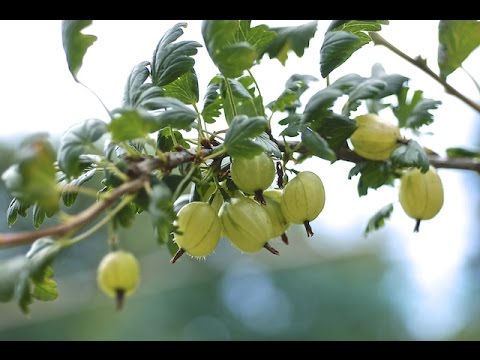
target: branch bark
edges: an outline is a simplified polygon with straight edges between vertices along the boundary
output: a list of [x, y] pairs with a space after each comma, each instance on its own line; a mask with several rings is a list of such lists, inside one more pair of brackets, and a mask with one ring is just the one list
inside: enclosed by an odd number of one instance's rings
[[[60, 237], [75, 232], [84, 226], [117, 201], [122, 195], [134, 193], [140, 190], [148, 179], [149, 174], [154, 170], [161, 169], [165, 171], [169, 171], [174, 168], [183, 163], [200, 160], [201, 158], [212, 154], [217, 149], [201, 149], [199, 159], [196, 155], [196, 150], [166, 153], [163, 159], [159, 158], [147, 158], [140, 162], [132, 164], [130, 171], [131, 180], [123, 184], [111, 192], [108, 197], [98, 201], [86, 209], [63, 223], [42, 229], [37, 230], [12, 233], [0, 234], [0, 247], [16, 246], [31, 243], [40, 238], [48, 236]], [[480, 173], [480, 161], [469, 158], [444, 158], [430, 155], [429, 158], [431, 164], [437, 168], [454, 169], [472, 170]], [[365, 160], [347, 147], [340, 149], [337, 153], [337, 159], [355, 163]], [[280, 140], [275, 140], [281, 151], [285, 151], [285, 143]], [[299, 141], [289, 141], [288, 146], [293, 148], [299, 145]], [[307, 149], [300, 145], [297, 150], [298, 153], [308, 153]]]

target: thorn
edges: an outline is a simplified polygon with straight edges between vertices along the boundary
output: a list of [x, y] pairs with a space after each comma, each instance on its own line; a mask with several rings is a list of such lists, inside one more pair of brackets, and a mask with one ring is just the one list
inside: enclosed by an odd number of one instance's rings
[[281, 236], [281, 240], [287, 245], [289, 244], [288, 238], [286, 234], [287, 233], [283, 233]]
[[283, 177], [284, 175], [281, 162], [279, 161], [277, 162], [276, 163], [276, 170], [278, 178], [277, 179], [277, 185], [279, 189], [283, 189]]
[[267, 242], [264, 246], [264, 248], [268, 250], [271, 253], [275, 255], [279, 255], [279, 251], [274, 248]]
[[171, 259], [170, 261], [173, 265], [185, 252], [185, 250], [181, 248], [180, 248]]
[[116, 310], [120, 312], [123, 308], [124, 301], [125, 297], [125, 293], [124, 289], [117, 289], [116, 288], [115, 293]]
[[305, 220], [304, 222], [305, 230], [306, 228], [307, 237], [310, 237], [314, 235], [313, 231], [308, 220]]

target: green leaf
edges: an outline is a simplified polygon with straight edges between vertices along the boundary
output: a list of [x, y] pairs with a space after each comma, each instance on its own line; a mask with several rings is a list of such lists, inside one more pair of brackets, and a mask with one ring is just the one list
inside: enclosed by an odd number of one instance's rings
[[474, 158], [480, 158], [480, 151], [476, 150], [464, 149], [466, 148], [453, 147], [455, 148], [450, 148], [446, 149], [447, 156], [451, 158], [465, 157]]
[[[181, 146], [186, 149], [189, 149], [190, 147], [189, 143], [184, 140], [182, 135], [179, 131], [166, 127], [158, 132], [157, 137], [157, 148], [163, 152], [171, 151], [175, 148], [176, 144]], [[173, 138], [175, 138], [175, 143], [173, 139]]]
[[29, 306], [35, 299], [43, 301], [48, 301], [55, 300], [58, 296], [56, 285], [53, 279], [53, 271], [50, 266], [52, 262], [61, 250], [62, 245], [49, 238], [42, 238], [33, 243], [29, 251], [26, 255], [20, 255], [0, 263], [0, 302], [7, 302], [15, 299], [23, 313], [29, 313]]
[[409, 140], [407, 144], [403, 144], [397, 147], [392, 153], [390, 157], [392, 161], [395, 166], [410, 167], [415, 167], [420, 169], [424, 173], [428, 171], [429, 167], [429, 161], [424, 149], [417, 142], [413, 140]]
[[86, 121], [76, 124], [71, 127], [63, 134], [61, 139], [57, 158], [60, 169], [69, 177], [78, 177], [87, 165], [81, 163], [80, 159], [80, 155], [87, 153], [92, 147], [94, 142], [98, 140], [107, 131], [107, 126], [103, 121], [95, 119], [88, 119]]
[[327, 32], [322, 46], [320, 52], [320, 69], [322, 77], [325, 78], [336, 68], [345, 62], [352, 54], [363, 46], [361, 39], [357, 36], [347, 31], [338, 31], [334, 32]]
[[27, 211], [31, 204], [25, 204], [21, 202], [16, 198], [13, 198], [11, 201], [7, 210], [7, 220], [8, 226], [12, 226], [16, 222], [18, 215], [25, 217], [27, 216]]
[[243, 38], [238, 35], [239, 31], [244, 28], [241, 21], [237, 20], [204, 20], [202, 24], [202, 34], [209, 54], [215, 64], [223, 75], [230, 78], [235, 78], [241, 76], [243, 71], [252, 67], [257, 57], [257, 51], [254, 45], [245, 40], [240, 39]]
[[152, 61], [151, 72], [152, 84], [159, 86], [164, 86], [174, 81], [186, 73], [192, 70], [196, 60], [191, 57], [197, 53], [197, 48], [203, 46], [196, 41], [185, 41], [175, 42], [183, 33], [183, 27], [187, 27], [187, 23], [178, 23], [164, 34], [160, 40], [155, 50]]
[[38, 229], [43, 223], [46, 215], [45, 212], [45, 210], [43, 209], [36, 203], [33, 208], [33, 224], [34, 228]]
[[284, 66], [288, 58], [288, 53], [293, 50], [297, 56], [302, 57], [306, 48], [308, 48], [310, 41], [315, 35], [317, 28], [317, 21], [313, 21], [302, 25], [293, 27], [285, 27], [273, 28], [269, 29], [276, 33], [276, 37], [264, 51], [260, 53], [259, 60], [266, 52], [271, 59], [276, 57]]
[[342, 91], [334, 88], [329, 87], [321, 90], [311, 97], [304, 109], [303, 118], [304, 123], [309, 123], [315, 120], [320, 120], [326, 117], [331, 115], [333, 113], [330, 109], [338, 98], [343, 95]]
[[311, 123], [311, 128], [315, 131], [325, 139], [332, 150], [337, 151], [344, 145], [347, 140], [353, 133], [356, 130], [357, 126], [354, 120], [344, 116], [336, 114], [330, 114], [332, 115], [323, 118], [319, 121], [315, 121]]
[[444, 80], [453, 72], [462, 65], [463, 61], [480, 45], [480, 22], [473, 20], [441, 20], [439, 23], [439, 38], [438, 59], [438, 63], [440, 70], [440, 77]]
[[165, 183], [161, 182], [152, 187], [152, 192], [148, 210], [151, 215], [153, 223], [155, 224], [157, 231], [158, 241], [165, 244], [168, 240], [171, 232], [174, 230], [173, 223], [175, 219], [175, 214], [173, 208], [173, 195], [171, 190]]
[[272, 155], [279, 159], [282, 159], [282, 155], [280, 150], [277, 144], [271, 140], [270, 139], [267, 133], [264, 132], [258, 136], [254, 139], [254, 142], [262, 147], [265, 153]]
[[280, 126], [281, 125], [287, 125], [287, 127], [281, 131], [280, 135], [283, 136], [294, 137], [298, 135], [300, 131], [302, 118], [302, 115], [295, 113], [291, 113], [290, 115], [283, 119], [279, 121]]
[[356, 164], [350, 171], [348, 177], [349, 179], [361, 173], [357, 187], [359, 196], [367, 195], [369, 188], [376, 189], [386, 184], [392, 185], [395, 178], [391, 166], [388, 162], [378, 161], [364, 161]]
[[377, 95], [377, 98], [382, 98], [391, 95], [399, 93], [402, 89], [405, 82], [406, 82], [410, 79], [406, 77], [398, 74], [386, 74], [384, 69], [382, 65], [376, 62], [372, 67], [372, 78], [378, 79], [383, 81], [386, 85], [384, 89]]
[[[71, 181], [68, 185], [76, 187], [80, 187], [87, 182], [93, 178], [96, 173], [96, 169], [90, 169], [92, 170], [87, 171], [77, 178]], [[66, 207], [71, 207], [75, 202], [78, 195], [78, 191], [67, 191], [69, 190], [62, 192], [62, 199]]]
[[136, 217], [137, 213], [137, 206], [132, 202], [125, 206], [115, 215], [113, 219], [113, 223], [114, 229], [118, 229], [118, 227], [128, 228], [132, 225]]
[[210, 123], [214, 123], [216, 118], [220, 116], [223, 103], [222, 99], [220, 95], [220, 89], [223, 79], [221, 76], [216, 75], [216, 76], [212, 78], [208, 85], [204, 99], [204, 103], [202, 112], [202, 116], [205, 122]]
[[160, 98], [151, 99], [143, 103], [143, 105], [146, 109], [150, 110], [149, 114], [154, 117], [155, 128], [151, 131], [156, 131], [165, 127], [170, 126], [175, 129], [189, 130], [197, 116], [196, 112], [175, 98], [167, 97]]
[[185, 104], [196, 104], [199, 99], [199, 92], [197, 76], [193, 68], [185, 73], [174, 81], [169, 84], [164, 86], [165, 96], [175, 98], [179, 100]]
[[251, 158], [263, 151], [263, 147], [258, 144], [251, 140], [251, 139], [260, 135], [265, 129], [267, 124], [265, 119], [262, 117], [256, 117], [250, 118], [244, 115], [234, 117], [226, 133], [223, 145], [226, 149], [229, 155], [233, 157], [242, 157]]
[[11, 166], [2, 174], [2, 178], [8, 191], [15, 197], [24, 203], [31, 203], [38, 202], [48, 213], [56, 212], [58, 208], [59, 193], [57, 189], [56, 172], [54, 165], [55, 159], [55, 153], [53, 148], [43, 135], [35, 135], [24, 141], [20, 148], [19, 159], [18, 163]]
[[403, 87], [401, 91], [397, 94], [398, 102], [398, 106], [392, 108], [393, 112], [399, 121], [399, 127], [402, 128], [404, 127], [416, 130], [422, 126], [431, 124], [433, 121], [433, 115], [429, 111], [438, 108], [442, 101], [436, 101], [431, 99], [423, 98], [423, 92], [420, 90], [415, 91], [413, 96], [410, 101], [407, 100], [407, 96], [409, 89], [408, 87]]
[[326, 140], [317, 133], [313, 132], [310, 128], [307, 127], [302, 130], [302, 137], [301, 137], [303, 145], [316, 156], [333, 162], [336, 160], [336, 155], [329, 146]]
[[237, 41], [245, 41], [252, 45], [255, 49], [258, 54], [262, 53], [265, 49], [276, 37], [276, 33], [272, 31], [264, 24], [251, 28], [251, 20], [239, 20], [239, 27], [237, 31], [236, 36]]
[[360, 104], [359, 100], [366, 99], [377, 98], [380, 93], [385, 89], [386, 83], [382, 80], [371, 78], [363, 81], [359, 83], [354, 87], [351, 90], [349, 94], [349, 98], [342, 111], [343, 115], [349, 115], [351, 111], [356, 110]]
[[113, 118], [108, 126], [108, 130], [112, 136], [112, 140], [116, 142], [145, 138], [150, 133], [156, 131], [160, 128], [154, 116], [141, 110], [127, 109], [116, 109], [113, 114]]
[[285, 85], [285, 89], [279, 97], [274, 101], [268, 104], [267, 107], [271, 109], [272, 112], [279, 111], [295, 111], [300, 105], [301, 107], [300, 97], [309, 87], [309, 83], [314, 81], [318, 81], [318, 79], [309, 75], [305, 75], [293, 74], [287, 81]]
[[336, 68], [342, 64], [356, 51], [372, 40], [367, 32], [381, 30], [381, 24], [388, 24], [387, 20], [334, 20], [331, 24], [326, 33], [320, 52], [320, 68], [322, 77], [326, 77]]
[[78, 82], [77, 75], [82, 65], [84, 57], [88, 49], [97, 39], [97, 37], [93, 35], [86, 35], [81, 33], [82, 30], [92, 24], [92, 20], [62, 20], [62, 38], [63, 46], [66, 56], [69, 69], [76, 82]]
[[125, 85], [124, 96], [122, 104], [123, 107], [135, 107], [137, 104], [138, 98], [143, 89], [142, 87], [149, 76], [150, 72], [147, 66], [151, 63], [147, 61], [143, 61], [135, 66], [132, 70]]
[[371, 217], [364, 231], [364, 236], [366, 236], [371, 232], [377, 230], [381, 228], [385, 225], [385, 221], [390, 218], [391, 215], [393, 211], [393, 203], [391, 203], [383, 207], [376, 213]]

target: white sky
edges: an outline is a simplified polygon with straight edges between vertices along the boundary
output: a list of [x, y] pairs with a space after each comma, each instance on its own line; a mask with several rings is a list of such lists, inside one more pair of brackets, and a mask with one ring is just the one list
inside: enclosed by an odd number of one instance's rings
[[[75, 82], [68, 71], [62, 46], [60, 21], [0, 21], [0, 47], [2, 51], [0, 58], [0, 140], [26, 133], [40, 131], [59, 135], [71, 125], [88, 118], [98, 118], [108, 121], [105, 111], [92, 94]], [[468, 194], [464, 191], [463, 174], [457, 171], [440, 170], [446, 195], [444, 208], [435, 219], [423, 223], [420, 234], [412, 235], [413, 221], [405, 216], [398, 204], [387, 226], [390, 236], [389, 243], [394, 259], [402, 258], [414, 270], [415, 280], [420, 289], [441, 283], [447, 273], [452, 283], [470, 245], [472, 228], [471, 210], [478, 204], [478, 193]], [[117, 21], [97, 21], [83, 32], [97, 35], [98, 39], [86, 54], [79, 79], [94, 90], [111, 110], [120, 105], [125, 82], [133, 66], [142, 61], [149, 60], [158, 41], [165, 31], [179, 21]], [[468, 145], [477, 140], [472, 133], [474, 124], [479, 121], [477, 114], [458, 100], [445, 94], [442, 88], [423, 73], [387, 50], [370, 44], [356, 53], [340, 68], [331, 73], [331, 82], [348, 73], [356, 72], [367, 77], [374, 62], [381, 62], [387, 73], [398, 73], [411, 78], [410, 87], [423, 90], [426, 97], [444, 101], [441, 109], [435, 112], [437, 122], [429, 129], [435, 135], [421, 137], [421, 143], [442, 154], [446, 147]], [[314, 159], [298, 167], [315, 170], [324, 180], [327, 193], [327, 206], [314, 224], [335, 233], [359, 234], [351, 242], [366, 241], [361, 235], [368, 218], [381, 207], [397, 199], [397, 190], [392, 188], [381, 189], [364, 198], [358, 198], [356, 191], [357, 179], [347, 181], [350, 164], [340, 163], [330, 166], [326, 161]], [[326, 86], [319, 72], [319, 50], [329, 21], [319, 21], [318, 31], [302, 59], [291, 53], [285, 68], [276, 60], [264, 59], [262, 64], [252, 70], [260, 85], [266, 103], [276, 98], [282, 91], [286, 80], [292, 73], [311, 74], [321, 79], [308, 95]], [[422, 55], [435, 72], [439, 70], [436, 64], [438, 21], [404, 21], [394, 20], [380, 33], [389, 41], [412, 56]], [[202, 98], [207, 84], [217, 71], [204, 48], [200, 48], [196, 58], [196, 68]], [[474, 99], [479, 99], [476, 89], [464, 73], [459, 70], [448, 78], [452, 84]], [[187, 21], [189, 25], [181, 39], [195, 40], [203, 44], [200, 31], [201, 21]], [[480, 54], [478, 50], [463, 64], [475, 77], [480, 80]], [[268, 20], [252, 24], [266, 23], [271, 26], [290, 26], [302, 24], [307, 21], [278, 21]], [[426, 321], [415, 327], [433, 332], [438, 324], [430, 322]], [[317, 238], [311, 246], [318, 251], [329, 245]], [[441, 301], [446, 295], [434, 287], [439, 294], [433, 301]], [[346, 247], [350, 244], [335, 244]]]

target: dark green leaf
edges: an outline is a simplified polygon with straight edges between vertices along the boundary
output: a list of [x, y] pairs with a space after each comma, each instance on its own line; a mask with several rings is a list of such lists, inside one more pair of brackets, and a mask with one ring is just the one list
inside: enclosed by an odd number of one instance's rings
[[299, 114], [293, 113], [281, 120], [279, 122], [280, 125], [289, 125], [279, 134], [282, 136], [294, 137], [298, 135], [300, 131], [302, 116]]
[[473, 20], [441, 20], [439, 24], [439, 38], [438, 59], [438, 63], [440, 70], [440, 77], [445, 80], [449, 74], [450, 74], [462, 65], [463, 61], [480, 45], [480, 22]]
[[33, 208], [33, 224], [34, 228], [38, 229], [43, 223], [46, 215], [45, 212], [46, 211], [37, 204], [39, 203], [36, 203]]
[[306, 106], [304, 112], [303, 116], [303, 120], [305, 123], [309, 123], [315, 120], [320, 120], [332, 114], [332, 110], [330, 109], [338, 98], [343, 95], [342, 91], [332, 88], [326, 88], [321, 90], [311, 97]]
[[395, 178], [391, 166], [388, 162], [378, 161], [364, 161], [356, 164], [350, 171], [348, 177], [349, 179], [361, 173], [357, 187], [359, 196], [363, 196], [367, 194], [369, 188], [376, 189], [386, 184], [392, 185]]
[[333, 83], [330, 86], [330, 88], [341, 90], [344, 94], [349, 94], [351, 91], [353, 89], [361, 83], [368, 79], [356, 74], [349, 74], [343, 76], [338, 79]]
[[244, 115], [241, 115], [233, 118], [229, 128], [226, 133], [223, 145], [231, 157], [245, 157], [250, 158], [262, 152], [263, 148], [259, 145], [251, 140], [251, 139], [260, 135], [265, 129], [267, 124], [265, 119], [261, 117], [250, 118]]
[[74, 125], [67, 130], [63, 135], [61, 139], [57, 157], [59, 167], [67, 176], [78, 177], [82, 172], [85, 167], [80, 160], [80, 155], [87, 153], [92, 146], [94, 142], [98, 140], [107, 131], [107, 126], [103, 121], [95, 119], [90, 119]]
[[273, 28], [269, 29], [276, 33], [276, 37], [264, 51], [260, 53], [259, 60], [266, 52], [271, 59], [276, 58], [285, 66], [289, 51], [294, 51], [296, 55], [300, 57], [303, 56], [305, 50], [309, 45], [310, 41], [315, 35], [317, 28], [317, 21], [313, 21], [302, 25], [293, 27], [285, 27]]
[[164, 86], [174, 81], [187, 72], [191, 71], [195, 63], [192, 57], [198, 52], [197, 47], [201, 47], [200, 43], [193, 41], [185, 41], [175, 42], [183, 33], [182, 27], [187, 27], [187, 23], [178, 23], [164, 34], [160, 40], [155, 50], [152, 61], [151, 75], [153, 84], [159, 86]]
[[391, 109], [399, 121], [399, 127], [402, 128], [404, 127], [413, 129], [417, 129], [424, 125], [430, 125], [433, 121], [433, 116], [429, 111], [438, 108], [442, 101], [436, 101], [431, 99], [423, 98], [423, 92], [420, 90], [415, 91], [413, 96], [410, 101], [407, 100], [407, 96], [409, 89], [408, 87], [403, 87], [401, 91], [397, 95], [399, 105]]
[[340, 115], [336, 114], [332, 114], [332, 115], [325, 117], [320, 121], [316, 121], [312, 122], [311, 127], [326, 140], [330, 148], [335, 151], [338, 151], [341, 146], [345, 144], [346, 140], [353, 134], [357, 127], [355, 121], [347, 117]]
[[[70, 186], [76, 187], [80, 187], [85, 183], [92, 179], [96, 173], [96, 169], [91, 169], [69, 183], [67, 184]], [[65, 205], [65, 206], [70, 207], [74, 204], [78, 194], [78, 192], [74, 190], [70, 191], [67, 190], [62, 193], [62, 198]]]
[[309, 75], [305, 75], [293, 74], [287, 81], [285, 85], [285, 89], [282, 93], [278, 98], [278, 99], [272, 102], [267, 105], [273, 112], [278, 111], [295, 111], [300, 105], [301, 107], [300, 97], [309, 87], [309, 83], [313, 81], [318, 81], [318, 79]]
[[378, 63], [375, 63], [372, 68], [372, 78], [378, 79], [384, 81], [386, 85], [384, 89], [377, 95], [377, 98], [382, 98], [391, 95], [399, 93], [402, 89], [405, 82], [406, 82], [410, 79], [406, 77], [398, 74], [386, 74], [382, 65]]
[[130, 227], [133, 223], [136, 217], [137, 211], [137, 206], [132, 202], [125, 206], [114, 216], [113, 221], [114, 228], [116, 229], [120, 226], [124, 228], [126, 228]]
[[376, 213], [372, 216], [367, 225], [364, 231], [364, 236], [366, 236], [371, 232], [377, 230], [381, 228], [385, 225], [385, 221], [390, 217], [393, 211], [393, 204], [391, 203], [382, 208]]
[[80, 32], [91, 24], [93, 20], [62, 20], [62, 38], [63, 46], [66, 56], [69, 69], [76, 82], [78, 82], [77, 75], [82, 65], [84, 57], [88, 49], [97, 39], [97, 37], [93, 35], [85, 35]]
[[147, 103], [151, 100], [155, 100], [161, 98], [165, 96], [163, 89], [150, 83], [146, 83], [141, 85], [135, 96], [135, 101], [134, 108], [143, 108], [145, 103]]
[[179, 100], [185, 104], [196, 104], [199, 99], [199, 93], [198, 82], [196, 74], [193, 68], [185, 73], [174, 81], [169, 84], [164, 86], [165, 96], [175, 98]]
[[386, 83], [382, 80], [371, 78], [361, 82], [351, 89], [349, 94], [349, 98], [343, 109], [343, 115], [349, 115], [351, 111], [356, 110], [360, 104], [359, 100], [373, 98], [377, 98], [380, 93], [385, 89]]
[[392, 153], [390, 157], [395, 166], [410, 167], [416, 167], [420, 169], [424, 172], [428, 171], [429, 167], [429, 161], [424, 149], [417, 142], [413, 140], [409, 140], [407, 144], [402, 144], [397, 147]]
[[165, 127], [170, 126], [175, 129], [189, 130], [197, 116], [196, 112], [175, 98], [165, 97], [157, 98], [144, 102], [143, 105], [146, 109], [151, 110], [150, 114], [155, 118], [155, 127], [153, 131], [156, 131]]
[[151, 215], [153, 223], [155, 224], [157, 230], [157, 234], [159, 242], [163, 243], [167, 242], [171, 232], [174, 230], [173, 223], [175, 219], [175, 214], [173, 208], [173, 196], [172, 192], [168, 186], [162, 182], [155, 185], [152, 189], [152, 193], [148, 210]]
[[271, 140], [270, 139], [267, 133], [264, 132], [258, 136], [254, 139], [254, 142], [262, 147], [265, 153], [272, 155], [281, 160], [282, 156], [282, 155], [279, 148], [277, 144]]
[[322, 46], [320, 52], [320, 70], [323, 78], [327, 77], [333, 70], [345, 62], [352, 54], [363, 46], [361, 39], [357, 36], [347, 31], [337, 31], [333, 32], [327, 32]]
[[139, 94], [142, 92], [142, 86], [150, 74], [150, 70], [146, 67], [151, 64], [147, 61], [145, 61], [140, 63], [133, 68], [125, 86], [124, 95], [122, 106], [125, 107], [134, 107], [136, 106]]
[[220, 88], [223, 81], [222, 77], [217, 75], [211, 79], [207, 88], [206, 93], [204, 97], [204, 103], [202, 112], [202, 116], [205, 122], [210, 123], [214, 123], [216, 118], [220, 116], [220, 111], [222, 108], [222, 99], [220, 96]]
[[18, 215], [25, 217], [27, 216], [27, 211], [31, 204], [25, 204], [21, 202], [16, 198], [13, 198], [11, 201], [7, 210], [7, 220], [8, 226], [11, 226], [16, 222]]
[[336, 160], [336, 155], [329, 146], [326, 140], [317, 133], [313, 132], [310, 128], [307, 127], [302, 130], [302, 137], [301, 137], [303, 145], [316, 156], [333, 162]]
[[453, 158], [461, 157], [480, 158], [480, 151], [476, 150], [469, 150], [469, 149], [454, 147], [456, 148], [450, 148], [446, 149], [447, 156]]
[[163, 152], [171, 151], [175, 148], [176, 144], [181, 146], [186, 149], [190, 148], [190, 145], [184, 140], [182, 135], [179, 131], [166, 127], [158, 132], [157, 137], [157, 148]]
[[382, 24], [388, 24], [387, 20], [334, 20], [326, 32], [323, 44], [320, 51], [320, 68], [322, 77], [326, 77], [336, 68], [345, 62], [352, 54], [363, 46], [371, 41], [371, 39], [367, 32], [372, 31], [380, 31]]

